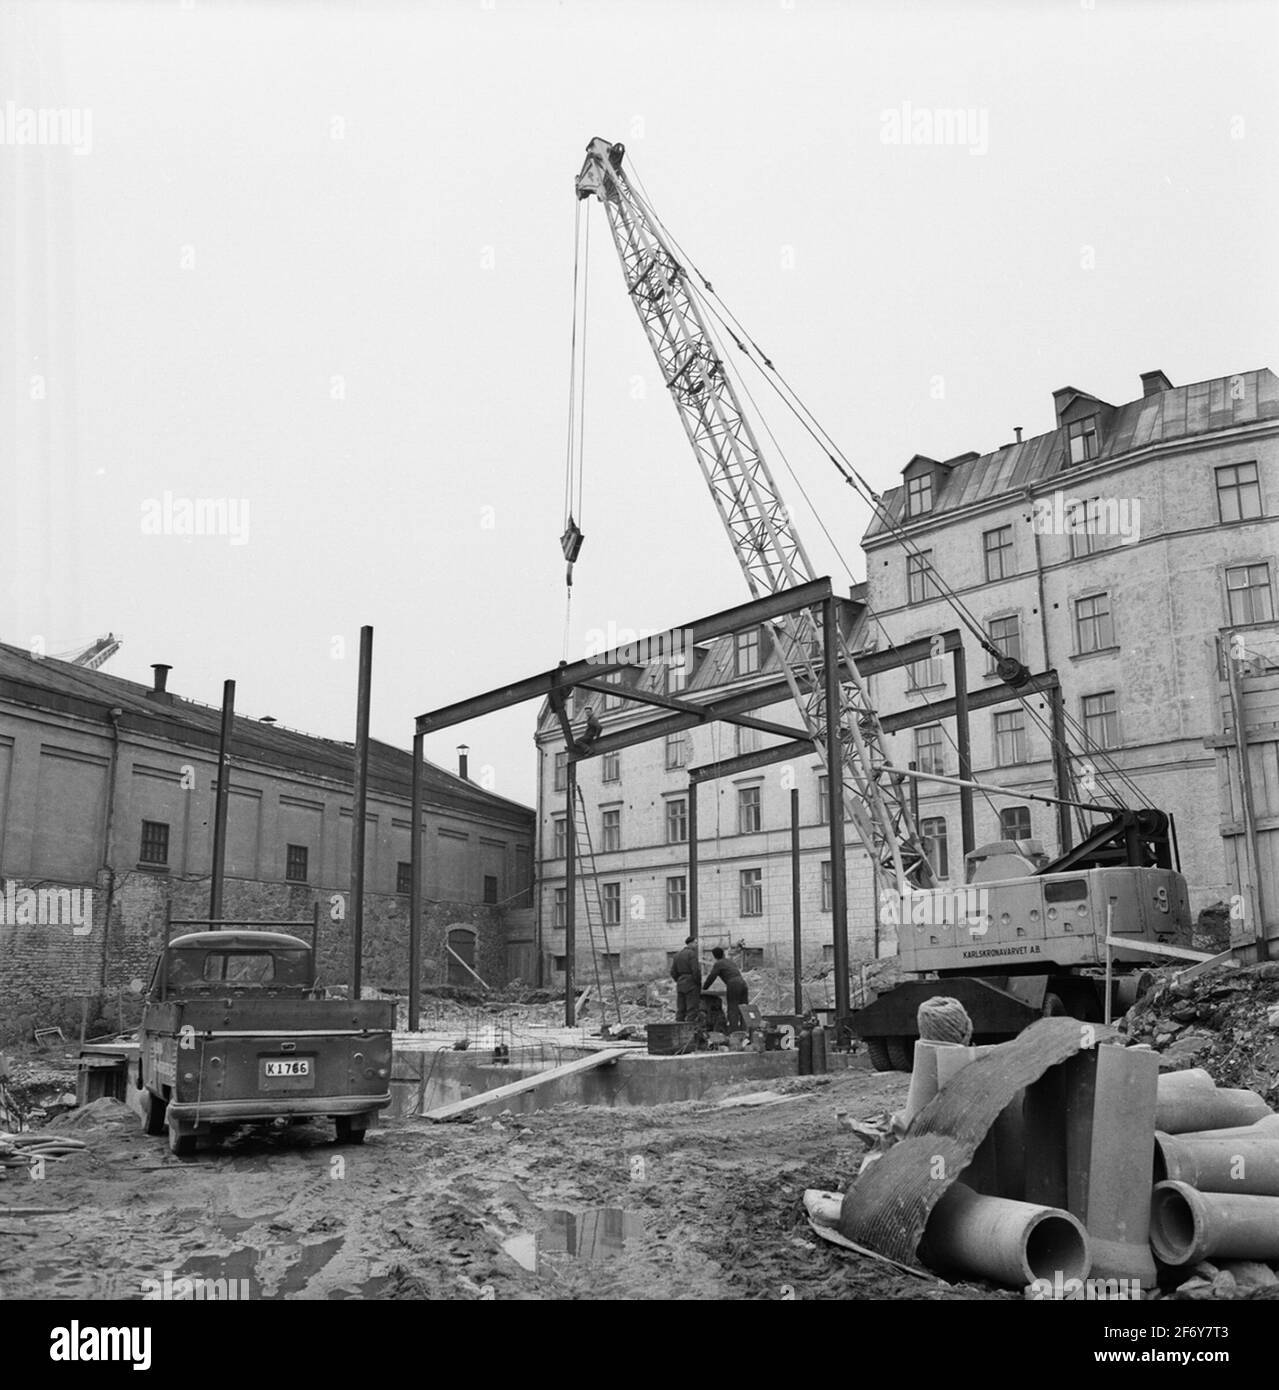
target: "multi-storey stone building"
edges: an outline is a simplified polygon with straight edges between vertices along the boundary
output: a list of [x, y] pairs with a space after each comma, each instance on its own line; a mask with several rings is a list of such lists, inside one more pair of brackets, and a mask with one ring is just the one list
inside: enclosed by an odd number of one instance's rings
[[[1223, 841], [1216, 757], [1206, 742], [1222, 731], [1222, 651], [1232, 633], [1262, 638], [1274, 631], [1279, 489], [1279, 380], [1264, 368], [1177, 388], [1159, 371], [1142, 374], [1143, 396], [1116, 406], [1070, 386], [1054, 392], [1055, 429], [981, 455], [911, 459], [864, 538], [869, 602], [881, 640], [897, 644], [958, 625], [955, 609], [939, 592], [939, 581], [954, 593], [999, 650], [1059, 677], [1077, 797], [1098, 802], [1111, 785], [1127, 804], [1141, 802], [1172, 811], [1194, 906], [1230, 899], [1238, 890], [1232, 857]], [[1050, 794], [1054, 791], [1048, 729], [1049, 701], [1042, 695], [971, 715], [973, 771], [978, 780]], [[975, 842], [1032, 835], [1052, 854], [1060, 848], [1056, 813], [1017, 796], [975, 797]], [[920, 820], [943, 876], [963, 880], [957, 792], [938, 783], [920, 788]], [[876, 704], [888, 710], [941, 701], [954, 693], [948, 664], [931, 660], [873, 680]], [[952, 726], [941, 720], [894, 736], [893, 761], [954, 775], [958, 769]], [[970, 687], [998, 682], [993, 660], [964, 632]]]
[[[160, 666], [155, 688], [0, 645], [0, 1029], [29, 1033], [31, 1024], [79, 1017], [81, 999], [121, 1001], [133, 980], [146, 972], [166, 917], [207, 917], [220, 712], [169, 692]], [[350, 745], [297, 732], [266, 721], [236, 717], [232, 737], [224, 896], [225, 916], [304, 921], [320, 903], [323, 977], [330, 985], [349, 979], [346, 897], [350, 887], [353, 751]], [[494, 986], [515, 975], [531, 978], [537, 967], [531, 906], [533, 812], [429, 763], [424, 770], [424, 973], [426, 982], [472, 982], [458, 955]], [[411, 754], [372, 741], [368, 784], [365, 887], [364, 980], [372, 986], [407, 986]], [[88, 908], [78, 921], [38, 921], [40, 901], [65, 917], [62, 905]]]
[[[942, 584], [1001, 652], [1058, 677], [1074, 796], [1105, 805], [1109, 787], [1127, 804], [1147, 803], [1174, 812], [1183, 866], [1197, 907], [1238, 895], [1243, 819], [1217, 760], [1225, 700], [1220, 652], [1232, 634], [1263, 645], [1275, 637], [1276, 499], [1279, 495], [1279, 380], [1267, 369], [1177, 388], [1159, 371], [1144, 374], [1142, 397], [1117, 406], [1070, 386], [1054, 393], [1055, 428], [987, 453], [911, 460], [863, 539], [867, 578], [847, 607], [855, 646], [882, 649], [963, 626]], [[608, 921], [609, 947], [624, 974], [657, 973], [682, 941], [687, 926], [687, 769], [780, 740], [716, 724], [662, 744], [644, 744], [577, 764], [597, 873], [585, 863], [578, 912], [579, 969], [590, 967], [586, 914]], [[800, 788], [804, 949], [810, 961], [831, 954], [828, 839], [819, 762], [815, 756], [710, 783], [700, 790], [700, 933], [706, 944], [738, 944], [747, 963], [788, 960], [791, 947], [790, 786]], [[1034, 837], [1052, 855], [1061, 848], [1057, 813], [1025, 793], [1055, 793], [1047, 694], [971, 712], [972, 775], [1012, 791], [974, 795], [973, 842]], [[559, 724], [546, 708], [537, 724], [539, 907], [542, 943], [552, 971], [563, 966], [565, 908], [565, 754]], [[765, 634], [747, 632], [712, 643], [687, 669], [654, 662], [625, 678], [703, 698], [777, 675]], [[950, 656], [870, 678], [880, 713], [902, 717], [955, 695]], [[959, 792], [921, 782], [917, 811], [934, 866], [944, 882], [964, 881]], [[849, 829], [847, 872], [851, 959], [864, 959], [892, 943], [892, 931], [878, 924], [869, 860]], [[953, 719], [938, 719], [888, 735], [893, 763], [954, 776], [959, 770]], [[998, 684], [993, 661], [971, 632], [962, 631], [970, 692]], [[646, 718], [642, 705], [586, 696], [606, 729]], [[1258, 825], [1276, 832], [1260, 852], [1279, 861], [1279, 798], [1267, 822], [1264, 797]], [[790, 702], [757, 714], [795, 724]], [[1275, 754], [1249, 734], [1258, 768]]]

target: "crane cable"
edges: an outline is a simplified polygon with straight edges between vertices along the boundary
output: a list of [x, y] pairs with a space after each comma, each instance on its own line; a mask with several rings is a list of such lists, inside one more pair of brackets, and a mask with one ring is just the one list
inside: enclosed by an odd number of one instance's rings
[[[803, 400], [743, 326], [655, 212], [632, 159], [632, 171], [643, 210], [661, 230], [680, 257], [693, 270], [707, 292], [723, 307], [724, 316], [713, 305], [701, 301], [707, 312], [717, 320], [743, 354], [762, 373], [778, 396], [826, 455], [846, 483], [858, 493], [906, 552], [920, 561], [941, 598], [956, 612], [962, 623], [995, 660], [1003, 656], [962, 599], [937, 572], [919, 546], [893, 519], [880, 497], [854, 467]], [[1095, 741], [1070, 713], [1062, 709], [1063, 721], [1077, 732], [1089, 752], [1105, 760], [1121, 783], [1129, 790], [1140, 805], [1144, 798], [1139, 787]], [[1030, 695], [1013, 690], [1034, 721], [1047, 732], [1051, 742], [1062, 749], [1069, 758], [1075, 756], [1063, 736], [1056, 737], [1030, 703]], [[800, 489], [829, 541], [829, 534], [801, 484]], [[1122, 807], [1122, 799], [1106, 784], [1102, 791]], [[782, 453], [788, 474], [796, 476]], [[695, 295], [695, 287], [686, 282], [686, 289]], [[757, 414], [760, 407], [751, 399]]]

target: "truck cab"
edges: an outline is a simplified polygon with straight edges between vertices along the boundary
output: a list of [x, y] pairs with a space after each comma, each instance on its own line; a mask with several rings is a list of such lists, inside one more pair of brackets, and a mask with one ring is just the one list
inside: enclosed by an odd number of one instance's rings
[[172, 1152], [185, 1156], [194, 1153], [198, 1139], [248, 1122], [325, 1117], [334, 1119], [338, 1142], [361, 1142], [369, 1125], [390, 1100], [392, 1001], [326, 999], [317, 979], [315, 952], [305, 940], [284, 932], [227, 928], [181, 935], [169, 941], [154, 965], [139, 1033], [138, 1073], [146, 1132], [157, 1136], [167, 1131]]

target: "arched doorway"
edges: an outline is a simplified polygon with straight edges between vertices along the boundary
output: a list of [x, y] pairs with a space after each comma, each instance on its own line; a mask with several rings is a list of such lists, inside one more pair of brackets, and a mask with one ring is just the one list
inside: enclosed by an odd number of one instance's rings
[[476, 977], [471, 973], [476, 965], [477, 932], [474, 927], [456, 923], [448, 927], [445, 940], [449, 949], [445, 954], [447, 965], [446, 982], [450, 985], [471, 987], [476, 984]]

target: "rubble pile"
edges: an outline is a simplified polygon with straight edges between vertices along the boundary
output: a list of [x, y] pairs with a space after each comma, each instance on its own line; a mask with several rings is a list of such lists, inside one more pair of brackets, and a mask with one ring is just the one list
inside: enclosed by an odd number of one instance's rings
[[1177, 980], [1175, 970], [1155, 971], [1155, 982], [1117, 1026], [1133, 1044], [1147, 1044], [1162, 1055], [1163, 1068], [1204, 1067], [1219, 1085], [1256, 1090], [1273, 1108], [1279, 1105], [1279, 961], [1249, 966], [1222, 966], [1187, 980]]

